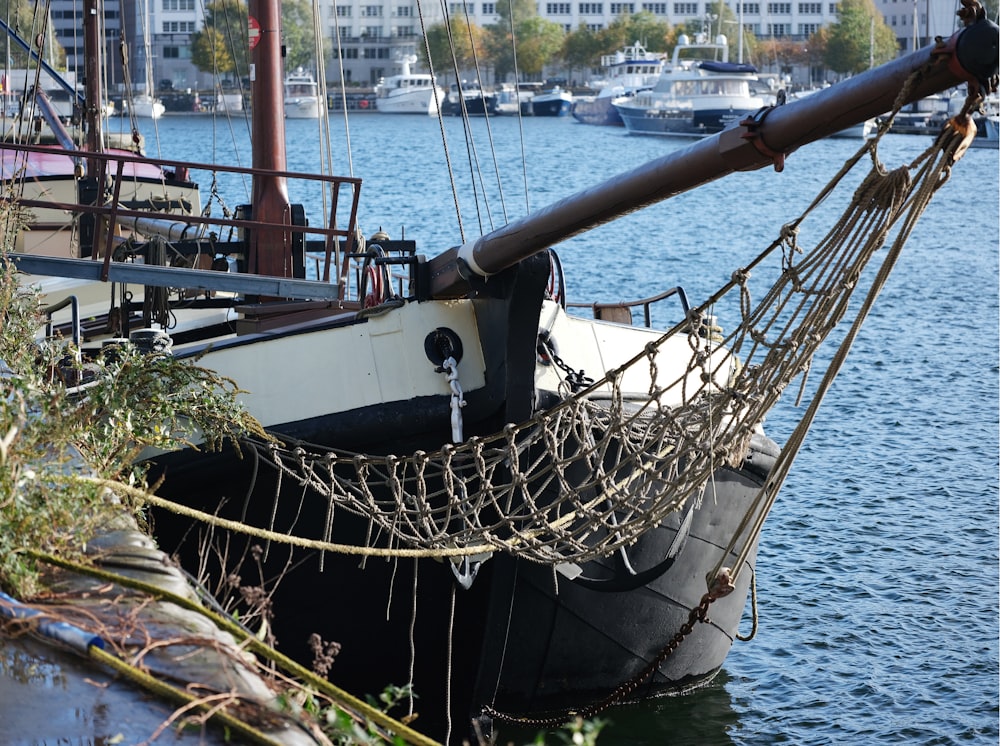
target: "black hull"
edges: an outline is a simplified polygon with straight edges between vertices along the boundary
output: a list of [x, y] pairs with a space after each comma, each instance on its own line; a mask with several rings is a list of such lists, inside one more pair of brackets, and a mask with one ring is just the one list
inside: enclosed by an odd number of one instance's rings
[[[418, 730], [442, 740], [450, 730], [456, 742], [469, 736], [469, 722], [488, 706], [501, 713], [535, 716], [569, 707], [579, 710], [605, 698], [618, 687], [636, 679], [686, 623], [706, 591], [705, 574], [715, 566], [778, 451], [772, 441], [756, 437], [750, 459], [740, 470], [722, 469], [715, 474], [715, 487], [692, 513], [689, 532], [674, 561], [666, 561], [683, 516], [674, 514], [627, 551], [628, 560], [639, 576], [622, 573], [616, 559], [583, 565], [584, 578], [570, 580], [541, 565], [498, 554], [484, 563], [469, 590], [459, 587], [447, 561], [367, 559], [325, 554], [321, 571], [319, 554], [272, 544], [266, 551], [264, 578], [286, 573], [273, 594], [273, 627], [279, 649], [309, 666], [313, 658], [306, 641], [312, 633], [343, 645], [330, 674], [331, 681], [357, 695], [378, 694], [386, 685], [407, 683], [412, 665]], [[233, 464], [232, 453], [208, 457], [198, 468], [168, 466], [163, 494], [212, 512], [223, 495], [228, 499], [220, 515], [263, 525], [318, 539], [326, 514], [326, 499], [287, 483], [275, 504], [275, 473], [265, 461]], [[751, 572], [742, 572], [734, 592], [710, 606], [708, 623], [696, 624], [690, 635], [624, 698], [629, 701], [694, 687], [714, 677], [729, 651], [744, 608]], [[172, 553], [192, 526], [188, 520], [157, 512], [154, 517], [154, 533], [164, 549]], [[369, 525], [359, 517], [337, 514], [332, 541], [363, 544]], [[259, 541], [235, 535], [225, 539], [230, 561]], [[192, 568], [203, 551], [191, 538], [178, 551], [185, 565]], [[244, 572], [244, 583], [253, 584], [256, 571]]]

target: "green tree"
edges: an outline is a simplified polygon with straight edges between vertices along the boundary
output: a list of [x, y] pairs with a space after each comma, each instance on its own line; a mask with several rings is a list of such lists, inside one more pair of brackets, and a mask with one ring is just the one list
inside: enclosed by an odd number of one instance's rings
[[[517, 72], [527, 78], [536, 78], [540, 76], [545, 65], [559, 58], [566, 34], [559, 24], [539, 17], [535, 13], [519, 21], [515, 15], [513, 36], [516, 41], [516, 58]], [[501, 78], [508, 73], [515, 72], [515, 55], [509, 21], [503, 19], [498, 23], [487, 28], [487, 46], [490, 59], [494, 65], [497, 76]]]
[[[30, 44], [32, 48], [39, 56], [58, 70], [65, 70], [65, 51], [62, 45], [56, 40], [44, 11], [48, 8], [48, 4], [30, 2], [30, 0], [0, 0], [0, 16], [19, 36]], [[30, 69], [35, 66], [28, 53], [4, 35], [6, 41], [3, 51], [7, 60], [11, 61], [10, 67]], [[43, 49], [38, 47], [38, 39], [43, 39]]]
[[[454, 16], [449, 19], [448, 24], [435, 24], [427, 29], [426, 39], [435, 73], [447, 80], [449, 75], [458, 75], [464, 70], [482, 69], [490, 63], [487, 52], [487, 32], [481, 27], [463, 17]], [[422, 61], [427, 64], [425, 47], [421, 44], [419, 51]]]
[[312, 5], [304, 0], [282, 0], [281, 7], [282, 38], [285, 49], [285, 69], [290, 71], [300, 67], [314, 71], [327, 57], [327, 47], [331, 41], [324, 39], [324, 49], [317, 52], [315, 41], [314, 24]]
[[884, 19], [876, 10], [872, 0], [841, 0], [838, 21], [830, 27], [824, 61], [831, 70], [844, 74], [855, 74], [867, 69], [873, 64], [878, 65], [893, 59], [897, 52], [897, 40], [894, 32], [885, 24]]
[[605, 53], [604, 42], [600, 34], [581, 24], [579, 28], [567, 34], [564, 40], [561, 56], [567, 65], [570, 76], [574, 70], [581, 70], [586, 71], [599, 65], [601, 57]]
[[649, 52], [666, 52], [674, 42], [674, 36], [672, 28], [668, 23], [661, 21], [649, 11], [642, 11], [635, 14], [619, 16], [602, 33], [605, 43], [605, 48], [602, 54], [610, 54], [638, 40]]
[[203, 29], [192, 35], [192, 62], [200, 71], [214, 74], [223, 73], [231, 73], [239, 77], [247, 76], [249, 69], [248, 15], [247, 5], [240, 0], [216, 0], [205, 6], [205, 19]]

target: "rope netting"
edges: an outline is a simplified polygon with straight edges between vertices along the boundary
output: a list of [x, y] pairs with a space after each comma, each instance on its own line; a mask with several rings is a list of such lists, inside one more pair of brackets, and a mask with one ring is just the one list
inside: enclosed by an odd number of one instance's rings
[[[502, 431], [429, 452], [379, 456], [308, 446], [258, 441], [251, 444], [287, 477], [325, 497], [329, 503], [322, 541], [330, 542], [335, 512], [343, 509], [370, 521], [369, 544], [391, 554], [394, 548], [422, 548], [446, 554], [501, 551], [546, 564], [589, 561], [631, 544], [674, 512], [701, 498], [710, 479], [722, 467], [740, 467], [758, 427], [792, 381], [807, 377], [820, 346], [847, 315], [849, 301], [860, 290], [865, 297], [859, 316], [867, 312], [916, 221], [972, 138], [962, 115], [949, 122], [935, 143], [910, 164], [888, 171], [878, 157], [878, 145], [891, 120], [851, 158], [798, 219], [784, 226], [777, 239], [688, 317], [627, 362], [580, 391], [562, 387], [563, 400], [527, 421], [506, 426]], [[842, 214], [814, 245], [806, 246], [807, 220], [849, 173], [866, 158], [871, 164]], [[812, 417], [812, 405], [744, 521], [764, 520], [760, 505], [772, 502]], [[711, 311], [728, 296], [739, 307], [740, 323], [724, 337], [711, 322]], [[854, 338], [853, 330], [843, 341], [811, 402], [817, 405]], [[778, 277], [757, 303], [752, 302], [751, 271]], [[864, 272], [896, 227], [896, 240], [876, 272]], [[678, 374], [678, 349], [687, 360]], [[637, 391], [635, 380], [649, 382]]]

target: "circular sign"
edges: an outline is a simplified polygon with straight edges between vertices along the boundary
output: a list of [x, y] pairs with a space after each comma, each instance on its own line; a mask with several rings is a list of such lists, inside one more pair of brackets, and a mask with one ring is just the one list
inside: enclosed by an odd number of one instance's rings
[[254, 17], [250, 16], [249, 19], [249, 28], [248, 32], [249, 44], [249, 49], [253, 50], [260, 40], [261, 36], [261, 30], [259, 22]]

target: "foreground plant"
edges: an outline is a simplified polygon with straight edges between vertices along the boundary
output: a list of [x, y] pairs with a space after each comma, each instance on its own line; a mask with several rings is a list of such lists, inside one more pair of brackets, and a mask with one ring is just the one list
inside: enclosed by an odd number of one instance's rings
[[25, 548], [74, 555], [99, 526], [121, 513], [122, 506], [97, 485], [66, 479], [69, 474], [78, 473], [145, 487], [145, 469], [136, 458], [144, 451], [194, 447], [193, 436], [200, 436], [201, 447], [214, 448], [247, 432], [261, 434], [260, 425], [238, 404], [236, 384], [208, 370], [165, 354], [144, 354], [127, 343], [83, 363], [77, 350], [65, 340], [36, 341], [36, 331], [42, 327], [37, 293], [19, 284], [15, 271], [5, 260], [0, 267], [0, 522], [0, 586], [20, 597], [30, 596], [38, 590], [34, 562], [25, 555]]

